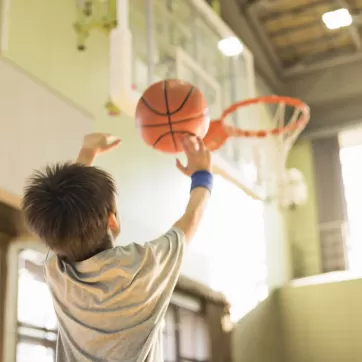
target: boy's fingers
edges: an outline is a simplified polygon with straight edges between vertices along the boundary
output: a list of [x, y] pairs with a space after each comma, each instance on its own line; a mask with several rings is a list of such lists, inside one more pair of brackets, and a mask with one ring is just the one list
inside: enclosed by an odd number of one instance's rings
[[198, 148], [198, 145], [196, 137], [191, 135], [185, 135], [183, 140], [183, 144], [185, 149], [185, 152], [191, 154], [197, 152]]
[[197, 137], [198, 148], [201, 152], [205, 151], [205, 145], [203, 141], [200, 137]]
[[186, 167], [182, 165], [182, 164], [179, 159], [176, 159], [176, 166], [182, 173], [186, 174]]
[[115, 148], [120, 145], [121, 141], [120, 139], [115, 139], [117, 140], [112, 140], [114, 141], [105, 146], [104, 151], [108, 151], [114, 148]]

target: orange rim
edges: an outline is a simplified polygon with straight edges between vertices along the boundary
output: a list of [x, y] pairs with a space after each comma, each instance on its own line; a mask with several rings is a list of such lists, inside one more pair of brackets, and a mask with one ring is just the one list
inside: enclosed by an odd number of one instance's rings
[[[262, 138], [270, 136], [275, 136], [301, 128], [304, 128], [309, 121], [310, 117], [310, 109], [305, 103], [298, 99], [285, 96], [265, 96], [256, 98], [249, 99], [237, 102], [225, 109], [221, 117], [222, 123], [223, 121], [225, 131], [231, 136], [244, 137], [251, 137]], [[301, 114], [299, 118], [295, 122], [289, 123], [282, 127], [273, 128], [267, 130], [263, 129], [259, 130], [244, 130], [225, 124], [225, 118], [229, 116], [240, 108], [256, 104], [260, 103], [275, 104], [283, 103], [299, 110]]]

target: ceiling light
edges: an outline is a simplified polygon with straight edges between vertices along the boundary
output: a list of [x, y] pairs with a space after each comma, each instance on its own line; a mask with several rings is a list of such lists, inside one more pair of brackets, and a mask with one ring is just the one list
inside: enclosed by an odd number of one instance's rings
[[344, 8], [342, 8], [337, 10], [325, 13], [322, 15], [322, 19], [325, 24], [327, 28], [331, 30], [349, 26], [352, 24], [352, 17], [348, 10]]
[[218, 48], [226, 57], [236, 56], [242, 53], [243, 49], [243, 45], [237, 37], [230, 37], [220, 40], [218, 43]]

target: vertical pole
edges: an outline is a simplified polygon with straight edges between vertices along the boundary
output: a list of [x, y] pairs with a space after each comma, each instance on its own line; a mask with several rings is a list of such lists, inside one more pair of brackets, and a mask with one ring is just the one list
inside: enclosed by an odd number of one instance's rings
[[5, 315], [3, 328], [5, 332], [3, 340], [3, 352], [2, 361], [16, 361], [16, 348], [17, 332], [16, 328], [17, 322], [17, 311], [16, 307], [18, 295], [18, 285], [19, 281], [18, 272], [18, 263], [19, 245], [13, 243], [7, 247], [7, 278], [5, 286], [6, 296], [4, 303], [6, 312]]
[[116, 28], [112, 29], [110, 34], [109, 61], [109, 92], [110, 100], [109, 105], [111, 108], [115, 107], [122, 110], [123, 112], [133, 114], [132, 102], [130, 102], [130, 97], [133, 81], [133, 62], [132, 35], [129, 28], [129, 0], [117, 0], [116, 8], [117, 20], [117, 24]]
[[146, 28], [146, 40], [147, 58], [148, 78], [147, 76], [148, 84], [152, 84], [153, 82], [155, 71], [155, 36], [154, 32], [155, 30], [153, 4], [153, 0], [145, 0]]
[[117, 17], [117, 28], [120, 29], [128, 29], [129, 21], [129, 6], [128, 4], [130, 0], [118, 0], [117, 3], [116, 9]]

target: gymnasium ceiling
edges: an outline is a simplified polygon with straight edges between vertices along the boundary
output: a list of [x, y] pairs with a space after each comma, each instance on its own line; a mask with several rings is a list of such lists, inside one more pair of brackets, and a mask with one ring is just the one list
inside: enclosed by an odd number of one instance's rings
[[[257, 71], [265, 79], [276, 93], [296, 96], [310, 104], [312, 113], [312, 121], [305, 135], [316, 136], [339, 131], [342, 127], [362, 122], [362, 0], [221, 0], [221, 13], [223, 18], [240, 38], [244, 41], [254, 54]], [[329, 30], [322, 21], [322, 14], [342, 8], [348, 9], [354, 19], [351, 26], [333, 30]]]
[[241, 10], [251, 11], [257, 33], [264, 33], [276, 54], [281, 67], [287, 70], [297, 69], [302, 66], [306, 67], [315, 63], [330, 59], [353, 56], [361, 50], [362, 44], [360, 29], [355, 25], [333, 30], [329, 30], [322, 21], [322, 14], [342, 8], [347, 8], [351, 14], [362, 14], [362, 0], [282, 0], [269, 2], [250, 0], [243, 4], [242, 0], [238, 1]]

